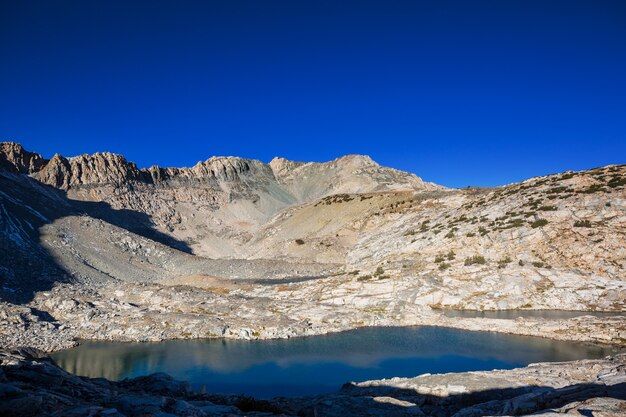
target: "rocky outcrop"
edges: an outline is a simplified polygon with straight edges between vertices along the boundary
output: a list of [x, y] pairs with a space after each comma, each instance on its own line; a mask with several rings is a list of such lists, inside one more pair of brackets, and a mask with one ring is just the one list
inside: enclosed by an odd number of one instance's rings
[[0, 169], [4, 169], [14, 173], [31, 174], [39, 171], [47, 162], [41, 155], [27, 151], [19, 144], [11, 142], [0, 142]]
[[194, 391], [186, 383], [177, 381], [165, 374], [157, 374], [115, 382], [72, 375], [58, 367], [48, 358], [32, 350], [0, 351], [0, 416], [140, 416], [144, 415], [201, 417], [242, 415], [255, 416], [278, 414], [286, 416], [396, 416], [475, 417], [502, 415], [588, 415], [589, 410], [599, 410], [604, 417], [622, 416], [626, 406], [626, 355], [620, 355], [602, 360], [587, 360], [561, 363], [537, 364], [515, 370], [431, 375], [347, 384], [338, 392], [314, 397], [290, 398], [278, 398], [268, 401], [257, 400], [248, 397], [215, 395]]
[[65, 190], [73, 187], [82, 186], [105, 185], [112, 184], [118, 186], [124, 186], [131, 181], [142, 181], [148, 177], [131, 162], [127, 162], [123, 156], [106, 152], [89, 155], [83, 155], [71, 158], [66, 158], [57, 154], [39, 171], [34, 173], [34, 177], [41, 182]]

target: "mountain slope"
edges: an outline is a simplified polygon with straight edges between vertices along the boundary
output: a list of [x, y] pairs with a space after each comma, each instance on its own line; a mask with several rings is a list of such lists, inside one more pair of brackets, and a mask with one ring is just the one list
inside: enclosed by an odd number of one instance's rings
[[[394, 297], [405, 302], [434, 307], [485, 309], [536, 308], [592, 309], [622, 311], [626, 297], [626, 166], [613, 166], [541, 177], [493, 189], [451, 190], [424, 182], [414, 175], [381, 167], [366, 157], [351, 155], [326, 163], [304, 163], [275, 158], [270, 164], [233, 157], [214, 157], [191, 168], [161, 168], [139, 169], [121, 156], [106, 153], [69, 158], [57, 156], [48, 161], [13, 144], [2, 145], [0, 195], [5, 283], [9, 291], [29, 268], [40, 276], [63, 282], [75, 280], [97, 284], [112, 281], [155, 283], [186, 283], [205, 287], [223, 279], [264, 279], [313, 276], [344, 271], [347, 275], [333, 286], [343, 288], [341, 301], [326, 293], [326, 302], [364, 302], [372, 288], [379, 288], [381, 296], [365, 302], [391, 308]], [[300, 297], [310, 297], [318, 288], [313, 280], [294, 289]], [[32, 250], [43, 255], [32, 258]]]

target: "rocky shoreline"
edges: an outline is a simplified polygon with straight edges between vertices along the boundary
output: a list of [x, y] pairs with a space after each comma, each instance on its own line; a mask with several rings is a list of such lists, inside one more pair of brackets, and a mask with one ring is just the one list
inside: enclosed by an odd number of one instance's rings
[[60, 285], [52, 290], [38, 294], [32, 302], [24, 305], [0, 302], [0, 348], [10, 349], [29, 347], [51, 352], [75, 346], [78, 339], [131, 342], [158, 341], [173, 339], [224, 338], [243, 339], [270, 339], [329, 334], [363, 327], [380, 326], [439, 326], [465, 330], [499, 332], [518, 335], [542, 337], [556, 340], [626, 346], [626, 316], [616, 311], [614, 316], [597, 317], [589, 315], [563, 319], [552, 319], [537, 317], [522, 317], [510, 319], [449, 317], [441, 311], [429, 307], [396, 302], [386, 307], [373, 307], [380, 304], [378, 298], [372, 297], [367, 305], [339, 305], [304, 297], [290, 298], [288, 290], [275, 291], [276, 295], [251, 292], [239, 294], [234, 290], [229, 293], [224, 293], [185, 286], [170, 287], [144, 284], [123, 284], [95, 289], [78, 286]]
[[[0, 306], [0, 348], [11, 349], [30, 347], [46, 352], [52, 352], [77, 346], [79, 340], [99, 340], [129, 342], [163, 341], [173, 339], [222, 338], [241, 339], [273, 339], [320, 335], [374, 326], [398, 327], [407, 326], [433, 326], [454, 328], [462, 330], [496, 332], [516, 335], [548, 338], [556, 340], [600, 344], [621, 347], [626, 346], [626, 320], [623, 315], [599, 318], [591, 316], [583, 316], [560, 320], [536, 318], [501, 319], [473, 318], [453, 318], [431, 313], [412, 320], [401, 321], [379, 318], [374, 318], [357, 326], [335, 326], [331, 327], [311, 326], [307, 322], [296, 323], [283, 327], [265, 325], [259, 332], [248, 324], [231, 325], [222, 323], [223, 328], [212, 322], [199, 322], [195, 331], [191, 332], [183, 330], [189, 328], [189, 321], [197, 322], [200, 318], [182, 316], [170, 321], [177, 323], [177, 326], [168, 326], [168, 332], [158, 327], [151, 329], [142, 328], [140, 323], [134, 323], [125, 327], [111, 327], [102, 331], [92, 331], [93, 327], [80, 325], [80, 322], [51, 320], [46, 313], [28, 306], [18, 306], [5, 304]], [[207, 326], [214, 329], [212, 333], [206, 331]]]
[[162, 373], [115, 382], [99, 378], [78, 377], [61, 369], [44, 354], [32, 349], [18, 351], [0, 350], [0, 415], [5, 416], [161, 416], [268, 416], [272, 415], [295, 416], [408, 416], [465, 417], [499, 415], [527, 415], [540, 413], [544, 416], [565, 414], [580, 415], [622, 416], [626, 410], [626, 354], [595, 360], [534, 364], [514, 370], [439, 374], [346, 384], [334, 394], [295, 398], [276, 398], [266, 401], [240, 396], [213, 395], [191, 390], [187, 383], [175, 380]]

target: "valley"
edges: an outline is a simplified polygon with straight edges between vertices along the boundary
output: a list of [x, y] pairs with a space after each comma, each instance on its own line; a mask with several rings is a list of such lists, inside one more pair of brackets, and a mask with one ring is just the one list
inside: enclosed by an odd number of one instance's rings
[[[76, 346], [81, 340], [119, 342], [154, 342], [173, 339], [281, 339], [328, 334], [371, 327], [434, 326], [473, 331], [483, 331], [626, 348], [626, 166], [618, 165], [538, 177], [500, 187], [451, 189], [424, 181], [413, 174], [381, 166], [366, 156], [350, 155], [325, 163], [295, 162], [276, 157], [270, 163], [234, 157], [213, 157], [190, 168], [140, 168], [120, 155], [102, 153], [66, 158], [57, 154], [49, 160], [12, 142], [0, 143], [0, 345], [7, 353], [25, 347], [48, 353]], [[535, 314], [501, 317], [448, 313], [452, 311], [494, 312], [577, 311], [582, 314]], [[36, 361], [31, 354], [22, 353], [16, 364]]]

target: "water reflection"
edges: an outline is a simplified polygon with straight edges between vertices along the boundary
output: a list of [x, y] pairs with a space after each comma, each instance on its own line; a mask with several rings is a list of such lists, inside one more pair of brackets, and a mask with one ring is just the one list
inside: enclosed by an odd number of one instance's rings
[[133, 343], [87, 342], [76, 348], [56, 353], [52, 357], [64, 369], [80, 375], [118, 379], [165, 371], [179, 379], [187, 380], [197, 387], [205, 385], [209, 391], [224, 393], [242, 393], [263, 397], [279, 395], [301, 395], [335, 391], [346, 381], [387, 378], [394, 376], [413, 376], [423, 373], [450, 372], [510, 368], [534, 362], [570, 360], [601, 357], [615, 352], [612, 348], [556, 341], [538, 338], [432, 327], [399, 328], [367, 328], [331, 335], [268, 341], [206, 340], [169, 341], [157, 343]]

